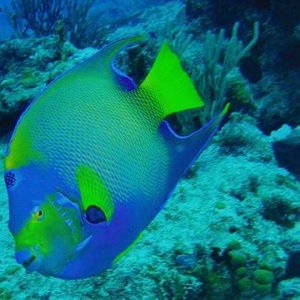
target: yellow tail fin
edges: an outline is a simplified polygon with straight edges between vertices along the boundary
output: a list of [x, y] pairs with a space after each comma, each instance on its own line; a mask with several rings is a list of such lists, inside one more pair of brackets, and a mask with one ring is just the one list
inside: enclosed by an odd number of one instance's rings
[[172, 113], [190, 109], [199, 108], [205, 104], [198, 94], [196, 89], [191, 79], [183, 69], [177, 56], [170, 48], [167, 43], [164, 43], [148, 75], [141, 85], [141, 88], [147, 89], [158, 98], [158, 100], [161, 105], [164, 117]]

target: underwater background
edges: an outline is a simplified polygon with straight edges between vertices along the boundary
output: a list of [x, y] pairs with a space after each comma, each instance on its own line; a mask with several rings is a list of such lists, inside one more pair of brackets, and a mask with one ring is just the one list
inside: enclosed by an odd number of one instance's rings
[[45, 277], [36, 272], [28, 273], [14, 260], [14, 240], [8, 229], [8, 200], [3, 177], [3, 163], [0, 164], [0, 238], [1, 242], [0, 271], [0, 299], [300, 299], [300, 40], [300, 2], [296, 0], [252, 0], [238, 1], [222, 0], [148, 1], [54, 0], [0, 0], [0, 159], [4, 158], [8, 141], [19, 117], [35, 96], [60, 74], [95, 54], [102, 46], [122, 38], [143, 35], [147, 38], [140, 46], [122, 52], [118, 57], [118, 66], [139, 84], [145, 78], [163, 42], [167, 41], [180, 58], [185, 69], [192, 78], [199, 93], [206, 103], [205, 109], [169, 115], [168, 120], [179, 134], [187, 134], [197, 129], [223, 108], [226, 102], [231, 102], [230, 113], [223, 126], [208, 147], [181, 181], [165, 206], [146, 229], [142, 237], [126, 255], [110, 269], [96, 277], [70, 281]]

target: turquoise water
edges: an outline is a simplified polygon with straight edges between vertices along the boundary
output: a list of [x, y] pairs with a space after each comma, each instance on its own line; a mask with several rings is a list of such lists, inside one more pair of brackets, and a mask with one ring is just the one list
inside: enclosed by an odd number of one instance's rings
[[[169, 199], [139, 238], [119, 260], [97, 276], [74, 280], [60, 279], [27, 270], [15, 260], [15, 242], [7, 224], [14, 213], [4, 182], [5, 170], [1, 163], [0, 212], [1, 231], [0, 286], [0, 299], [300, 299], [300, 186], [299, 182], [300, 168], [298, 156], [300, 148], [299, 105], [300, 55], [300, 5], [295, 1], [282, 2], [274, 0], [234, 2], [217, 0], [203, 1], [113, 1], [43, 1], [51, 6], [46, 8], [30, 1], [2, 1], [0, 44], [0, 156], [2, 162], [6, 155], [6, 149], [18, 120], [30, 103], [53, 80], [92, 56], [102, 47], [120, 39], [140, 35], [145, 36], [145, 41], [133, 48], [125, 49], [115, 60], [116, 66], [131, 77], [139, 86], [149, 72], [161, 45], [166, 41], [179, 58], [184, 69], [191, 78], [205, 106], [196, 110], [169, 115], [166, 119], [177, 135], [187, 135], [197, 130], [222, 110], [226, 103], [230, 103], [230, 111], [212, 141], [179, 182]], [[17, 153], [25, 153], [23, 144], [17, 148]], [[44, 13], [43, 21], [37, 12], [40, 8]], [[54, 118], [69, 111], [60, 111]], [[18, 201], [33, 201], [21, 197]]]

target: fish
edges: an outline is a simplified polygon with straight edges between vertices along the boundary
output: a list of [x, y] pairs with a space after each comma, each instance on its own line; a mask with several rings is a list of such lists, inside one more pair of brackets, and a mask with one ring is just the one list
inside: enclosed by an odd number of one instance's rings
[[178, 57], [166, 42], [162, 45], [148, 74], [138, 87], [131, 78], [116, 67], [115, 58], [120, 51], [139, 44], [144, 37], [131, 37], [114, 42], [102, 48], [93, 56], [54, 80], [34, 99], [18, 120], [9, 143], [4, 161], [5, 172], [4, 176], [9, 200], [9, 229], [15, 241], [15, 259], [29, 272], [38, 272], [44, 275], [65, 279], [78, 279], [98, 275], [123, 257], [134, 244], [170, 197], [177, 183], [207, 146], [218, 129], [228, 110], [228, 105], [203, 127], [186, 136], [181, 136], [173, 130], [166, 117], [173, 113], [202, 107], [204, 102], [198, 93], [192, 80], [184, 70]]

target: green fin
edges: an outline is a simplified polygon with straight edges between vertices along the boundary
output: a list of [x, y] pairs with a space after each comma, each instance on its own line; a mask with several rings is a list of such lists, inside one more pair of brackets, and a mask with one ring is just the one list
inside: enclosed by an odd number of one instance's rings
[[177, 56], [170, 48], [167, 43], [164, 43], [149, 73], [141, 85], [141, 88], [150, 90], [158, 99], [162, 107], [164, 117], [172, 113], [190, 109], [199, 108], [205, 104], [198, 94], [196, 89], [191, 79], [183, 69]]
[[81, 197], [83, 209], [85, 210], [91, 205], [99, 207], [104, 213], [106, 217], [107, 221], [110, 221], [113, 215], [114, 211], [114, 203], [109, 191], [104, 182], [97, 173], [88, 167], [84, 166], [80, 166], [77, 170], [76, 175], [79, 186]]
[[144, 234], [143, 230], [132, 243], [123, 251], [114, 259], [113, 264], [117, 263], [132, 250], [137, 243], [143, 238]]

